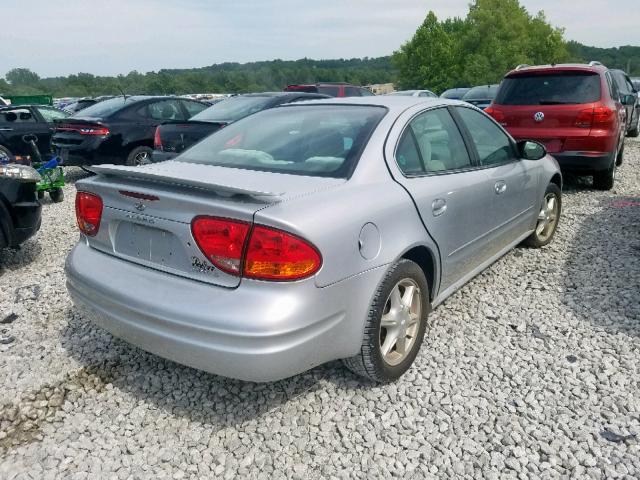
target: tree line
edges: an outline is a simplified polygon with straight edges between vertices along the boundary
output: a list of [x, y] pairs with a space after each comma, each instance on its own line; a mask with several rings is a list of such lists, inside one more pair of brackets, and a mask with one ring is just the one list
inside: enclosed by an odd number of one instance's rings
[[429, 12], [413, 37], [390, 56], [375, 58], [361, 58], [326, 60], [303, 59], [292, 61], [279, 60], [245, 63], [225, 63], [190, 69], [164, 69], [157, 72], [140, 73], [136, 71], [116, 76], [98, 76], [88, 73], [80, 73], [67, 76], [44, 78], [26, 68], [11, 69], [0, 82], [0, 95], [50, 94], [56, 97], [74, 97], [127, 94], [238, 93], [281, 90], [286, 84], [342, 81], [362, 85], [393, 82], [400, 88], [427, 88], [439, 93], [448, 88], [497, 83], [507, 71], [519, 64], [540, 64], [597, 60], [612, 68], [622, 68], [633, 76], [640, 76], [640, 46], [627, 46], [606, 49], [586, 46], [574, 41], [565, 42], [563, 29], [551, 26], [542, 11], [532, 15], [516, 0], [474, 0], [466, 17], [439, 20], [434, 12]]

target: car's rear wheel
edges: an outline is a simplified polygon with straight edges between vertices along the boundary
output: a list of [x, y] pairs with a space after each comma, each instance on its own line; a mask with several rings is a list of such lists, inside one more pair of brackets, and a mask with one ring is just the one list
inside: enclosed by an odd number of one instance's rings
[[640, 125], [636, 125], [636, 127], [630, 130], [629, 131], [627, 134], [628, 137], [637, 138], [640, 134]]
[[140, 146], [133, 149], [129, 154], [126, 161], [126, 165], [131, 166], [138, 166], [145, 165], [151, 163], [151, 157], [153, 150], [149, 147], [144, 146]]
[[0, 146], [0, 156], [5, 156], [12, 160], [13, 156], [13, 155], [9, 149], [1, 145]]
[[410, 260], [402, 259], [388, 271], [378, 288], [368, 315], [360, 353], [354, 357], [344, 360], [345, 365], [356, 374], [380, 382], [387, 382], [396, 380], [410, 368], [421, 346], [427, 325], [428, 314], [430, 309], [428, 284], [424, 273], [418, 265]]
[[556, 184], [550, 183], [547, 187], [537, 219], [535, 231], [524, 241], [525, 245], [535, 248], [540, 248], [550, 243], [554, 237], [560, 217], [562, 207], [561, 190]]
[[604, 171], [596, 172], [593, 176], [593, 185], [595, 189], [602, 190], [610, 190], [614, 187], [616, 172], [617, 160], [614, 160], [610, 168]]
[[623, 142], [623, 144], [616, 157], [616, 166], [618, 166], [622, 165], [624, 157], [625, 144]]

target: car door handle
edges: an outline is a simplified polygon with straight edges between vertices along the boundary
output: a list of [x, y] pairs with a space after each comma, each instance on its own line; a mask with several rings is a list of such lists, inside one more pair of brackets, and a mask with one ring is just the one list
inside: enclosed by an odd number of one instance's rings
[[6, 128], [0, 128], [0, 131], [13, 131], [13, 128], [8, 128], [4, 127]]
[[499, 195], [505, 192], [507, 188], [507, 186], [506, 182], [501, 180], [495, 183], [494, 188], [495, 193]]
[[432, 212], [435, 217], [439, 216], [445, 213], [445, 212], [447, 208], [446, 201], [443, 199], [435, 199], [432, 203]]

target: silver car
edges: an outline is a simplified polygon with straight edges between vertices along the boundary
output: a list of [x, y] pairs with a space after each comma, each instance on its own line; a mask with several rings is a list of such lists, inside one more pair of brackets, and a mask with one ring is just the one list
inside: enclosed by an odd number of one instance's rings
[[283, 106], [255, 114], [213, 134], [171, 161], [139, 167], [107, 166], [92, 167], [98, 175], [77, 182], [76, 212], [81, 238], [66, 261], [67, 287], [78, 309], [98, 325], [133, 344], [168, 359], [216, 374], [252, 381], [274, 381], [338, 358], [356, 373], [377, 381], [393, 381], [411, 366], [423, 340], [429, 311], [516, 245], [544, 246], [551, 241], [560, 218], [562, 177], [556, 161], [536, 142], [517, 143], [487, 115], [464, 102], [427, 98], [388, 96], [323, 100]]

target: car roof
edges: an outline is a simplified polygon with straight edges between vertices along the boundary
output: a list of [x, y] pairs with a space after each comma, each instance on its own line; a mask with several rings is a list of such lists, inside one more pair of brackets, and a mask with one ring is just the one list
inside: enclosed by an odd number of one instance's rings
[[342, 105], [365, 106], [374, 106], [385, 107], [392, 113], [399, 114], [411, 107], [418, 105], [433, 106], [462, 105], [469, 106], [465, 102], [433, 97], [421, 97], [376, 95], [378, 96], [356, 97], [342, 97], [316, 100], [312, 100], [283, 105], [277, 108], [286, 108], [304, 105]]
[[508, 72], [505, 77], [510, 77], [530, 73], [534, 73], [538, 72], [543, 73], [551, 73], [555, 71], [577, 71], [599, 73], [603, 73], [608, 70], [604, 65], [598, 64], [589, 65], [591, 64], [567, 63], [569, 64], [555, 64], [532, 66], [524, 65]]
[[[238, 95], [235, 97], [300, 97], [309, 96], [309, 98], [328, 97], [328, 96], [322, 94], [310, 92], [303, 92], [279, 91], [277, 92], [268, 92], [250, 93]], [[234, 96], [229, 98], [235, 98]]]

